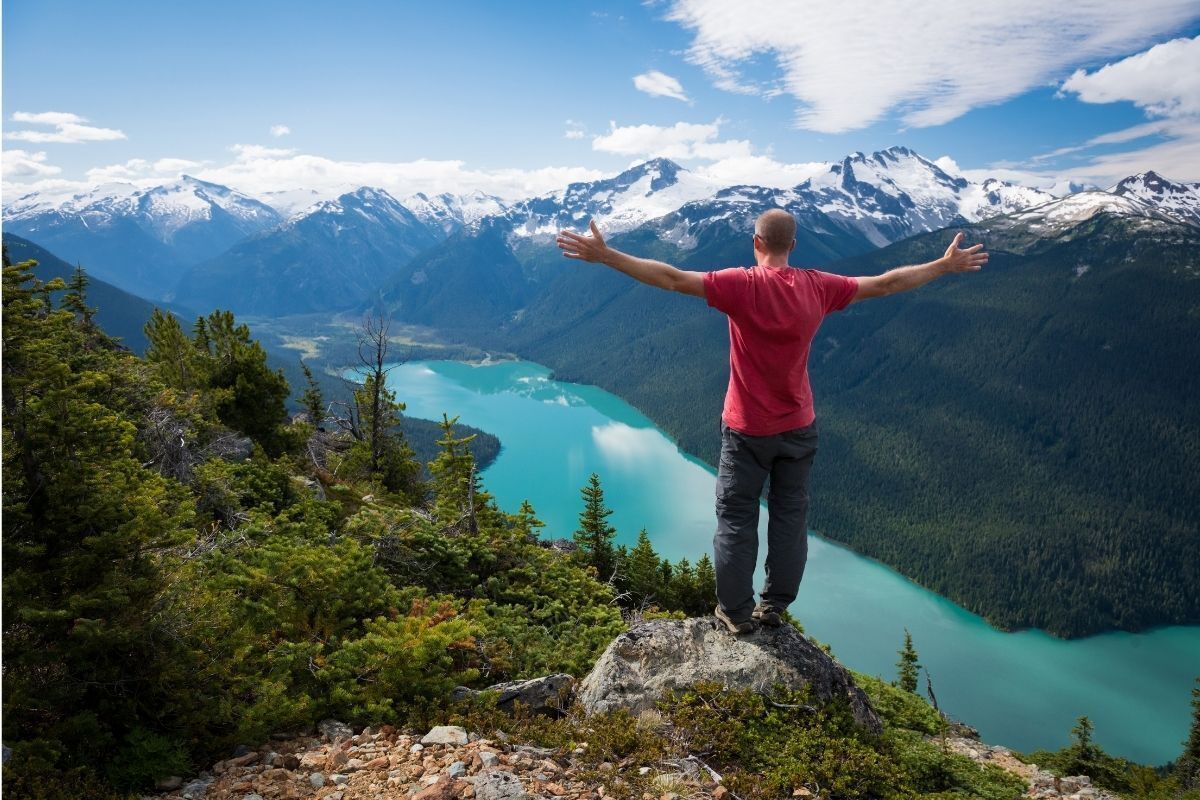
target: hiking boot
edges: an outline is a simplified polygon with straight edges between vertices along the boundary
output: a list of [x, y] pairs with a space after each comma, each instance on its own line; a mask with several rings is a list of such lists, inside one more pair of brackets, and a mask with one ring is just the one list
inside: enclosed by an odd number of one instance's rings
[[782, 614], [783, 610], [770, 604], [760, 602], [752, 612], [752, 618], [757, 620], [763, 624], [773, 627], [778, 627], [782, 625], [783, 621]]
[[735, 622], [718, 606], [715, 607], [714, 614], [724, 625], [730, 632], [736, 635], [752, 632], [754, 628], [753, 623], [749, 620], [741, 622]]

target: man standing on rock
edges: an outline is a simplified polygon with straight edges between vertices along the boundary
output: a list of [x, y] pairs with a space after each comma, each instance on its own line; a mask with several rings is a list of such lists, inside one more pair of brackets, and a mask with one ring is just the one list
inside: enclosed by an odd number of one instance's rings
[[[960, 250], [963, 234], [958, 233], [941, 258], [924, 264], [896, 268], [877, 276], [851, 277], [789, 266], [788, 259], [797, 242], [795, 217], [781, 209], [770, 209], [757, 218], [753, 236], [754, 268], [735, 267], [707, 272], [681, 270], [663, 262], [632, 256], [607, 246], [594, 221], [590, 222], [590, 236], [562, 230], [556, 240], [565, 257], [602, 263], [648, 285], [698, 297], [727, 315], [730, 335], [730, 377], [722, 415], [722, 443], [716, 486], [717, 529], [713, 539], [717, 605], [714, 614], [734, 634], [753, 631], [752, 619], [774, 627], [782, 623], [781, 614], [796, 598], [807, 558], [808, 485], [818, 437], [807, 366], [810, 345], [824, 316], [858, 301], [915, 289], [946, 273], [979, 271], [989, 258], [980, 244]], [[757, 563], [759, 499], [769, 477], [766, 579], [759, 604], [754, 602], [753, 575]]]

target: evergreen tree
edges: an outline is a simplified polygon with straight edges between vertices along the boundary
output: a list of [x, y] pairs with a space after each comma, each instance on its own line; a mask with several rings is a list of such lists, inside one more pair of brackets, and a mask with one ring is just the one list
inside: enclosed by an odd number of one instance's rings
[[81, 326], [85, 331], [99, 332], [93, 320], [97, 309], [87, 306], [87, 288], [90, 281], [82, 266], [77, 264], [73, 271], [71, 280], [67, 282], [67, 291], [62, 300], [62, 307], [76, 314]]
[[920, 665], [910, 632], [905, 628], [905, 636], [903, 646], [899, 652], [899, 659], [897, 663], [898, 677], [896, 684], [900, 689], [916, 694], [918, 690], [918, 678]]
[[456, 437], [453, 431], [459, 417], [450, 418], [444, 413], [440, 426], [443, 433], [437, 443], [440, 449], [439, 454], [429, 465], [435, 499], [435, 517], [442, 526], [454, 525], [464, 521], [470, 526], [477, 528], [479, 508], [490, 498], [482, 492], [475, 469], [474, 457], [468, 446], [475, 436]]
[[536, 541], [540, 537], [539, 530], [545, 526], [544, 522], [537, 518], [535, 510], [527, 499], [522, 501], [517, 514], [513, 515], [512, 521], [514, 529], [526, 538]]
[[35, 261], [4, 267], [3, 497], [4, 711], [6, 733], [19, 730], [12, 761], [24, 770], [58, 770], [107, 763], [117, 771], [155, 738], [138, 726], [144, 710], [156, 706], [155, 678], [171, 655], [171, 641], [156, 641], [155, 602], [165, 582], [164, 566], [173, 548], [193, 537], [191, 499], [179, 485], [145, 467], [137, 435], [134, 401], [157, 390], [152, 376], [131, 353], [91, 345], [85, 318], [72, 308], [52, 309], [46, 303], [49, 292], [64, 289], [63, 281], [39, 285], [30, 272]]
[[[168, 386], [187, 391], [200, 388], [201, 372], [199, 362], [201, 349], [184, 333], [177, 317], [156, 307], [144, 328], [148, 344], [145, 353], [145, 360], [157, 366], [161, 378]], [[202, 352], [208, 352], [206, 346]]]
[[285, 402], [290, 392], [288, 384], [281, 371], [269, 369], [266, 354], [259, 341], [251, 339], [248, 326], [236, 323], [232, 312], [216, 310], [203, 320], [198, 320], [194, 342], [198, 351], [206, 358], [206, 385], [216, 397], [216, 410], [221, 422], [249, 436], [273, 456], [281, 454], [288, 444], [283, 431], [287, 421]]
[[302, 368], [306, 381], [306, 387], [301, 397], [301, 403], [305, 408], [314, 427], [320, 428], [324, 420], [326, 410], [323, 393], [312, 372], [308, 365], [301, 361]]
[[1192, 721], [1188, 738], [1184, 745], [1184, 750], [1176, 765], [1174, 773], [1182, 789], [1189, 790], [1200, 788], [1200, 677], [1197, 677], [1195, 685], [1191, 691]]
[[713, 607], [716, 601], [716, 588], [715, 569], [712, 560], [707, 553], [703, 553], [698, 560], [695, 569], [695, 604], [690, 608], [683, 609], [689, 614], [698, 615], [711, 613]]
[[596, 473], [592, 473], [587, 484], [580, 490], [585, 507], [579, 516], [579, 527], [574, 533], [573, 538], [579, 547], [580, 554], [586, 563], [594, 568], [599, 580], [607, 581], [612, 577], [615, 565], [615, 552], [613, 542], [617, 530], [606, 520], [614, 512], [605, 506], [603, 491], [599, 477]]
[[631, 594], [632, 606], [636, 608], [654, 603], [660, 606], [665, 606], [666, 594], [659, 570], [659, 557], [652, 547], [647, 531], [643, 528], [639, 533], [636, 546], [621, 560], [624, 583], [623, 589]]

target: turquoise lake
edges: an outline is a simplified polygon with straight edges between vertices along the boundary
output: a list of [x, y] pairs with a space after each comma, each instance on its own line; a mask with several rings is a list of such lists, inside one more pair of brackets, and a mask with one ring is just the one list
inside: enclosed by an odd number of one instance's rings
[[[1007, 633], [872, 560], [811, 534], [809, 560], [797, 601], [790, 609], [813, 637], [830, 644], [839, 660], [857, 670], [892, 680], [905, 626], [910, 630], [942, 709], [979, 729], [985, 741], [1024, 751], [1064, 746], [1077, 717], [1087, 714], [1095, 724], [1095, 738], [1111, 753], [1154, 765], [1178, 757], [1190, 723], [1190, 690], [1200, 670], [1200, 627], [1169, 627], [1138, 634], [1115, 632], [1067, 642], [1035, 630]], [[388, 381], [411, 416], [440, 419], [443, 412], [499, 436], [503, 450], [482, 475], [484, 486], [510, 512], [527, 498], [545, 523], [544, 538], [571, 537], [582, 504], [579, 491], [592, 471], [600, 475], [619, 540], [632, 546], [644, 526], [659, 554], [674, 561], [713, 552], [715, 472], [682, 451], [634, 407], [597, 387], [555, 382], [546, 368], [526, 361], [483, 364], [429, 361], [407, 363], [392, 370]], [[766, 515], [764, 507], [756, 586], [761, 587]]]

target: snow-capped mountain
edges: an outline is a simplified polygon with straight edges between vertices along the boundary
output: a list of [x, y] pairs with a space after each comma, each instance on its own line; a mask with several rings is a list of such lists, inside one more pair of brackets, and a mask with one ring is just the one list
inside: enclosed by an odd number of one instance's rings
[[280, 223], [280, 216], [270, 207], [246, 195], [223, 186], [185, 176], [177, 181], [145, 190], [126, 183], [105, 184], [56, 204], [35, 196], [26, 196], [4, 209], [4, 229], [31, 240], [69, 261], [77, 262], [96, 275], [140, 296], [158, 299], [173, 286], [186, 266], [217, 255], [238, 241]]
[[441, 229], [446, 236], [464, 227], [472, 225], [486, 217], [502, 215], [508, 207], [501, 198], [478, 191], [463, 195], [457, 195], [446, 193], [430, 196], [424, 193], [417, 193], [404, 198], [401, 203], [427, 225]]
[[692, 251], [694, 258], [745, 261], [753, 257], [749, 241], [757, 216], [765, 210], [776, 207], [789, 211], [797, 220], [797, 247], [792, 260], [797, 264], [822, 263], [871, 250], [875, 247], [857, 228], [820, 211], [793, 189], [772, 189], [754, 186], [735, 186], [718, 191], [714, 196], [686, 203], [677, 210], [650, 222], [644, 227], [653, 231], [659, 240], [685, 251]]
[[829, 167], [827, 172], [805, 181], [796, 187], [796, 192], [825, 214], [852, 225], [878, 247], [914, 234], [1010, 212], [1052, 199], [1048, 193], [992, 179], [977, 185], [961, 175], [952, 175], [933, 162], [901, 145], [868, 155], [858, 152]]
[[1193, 225], [1200, 225], [1200, 183], [1178, 183], [1165, 178], [1152, 171], [1147, 171], [1124, 179], [1108, 190], [1112, 194], [1138, 200], [1161, 212]]
[[720, 185], [684, 169], [670, 160], [660, 158], [629, 168], [613, 178], [590, 182], [573, 183], [561, 191], [513, 204], [502, 216], [510, 223], [514, 237], [551, 237], [561, 229], [579, 227], [594, 218], [606, 232], [615, 233], [631, 230], [646, 222], [669, 214], [689, 202], [709, 197], [721, 189]]
[[222, 305], [239, 312], [272, 315], [328, 310], [349, 306], [365, 297], [368, 292], [391, 279], [415, 255], [445, 238], [440, 229], [430, 227], [383, 189], [364, 187], [333, 199], [321, 201], [274, 228], [240, 242], [216, 258], [195, 266], [183, 277], [173, 300], [200, 308]]

